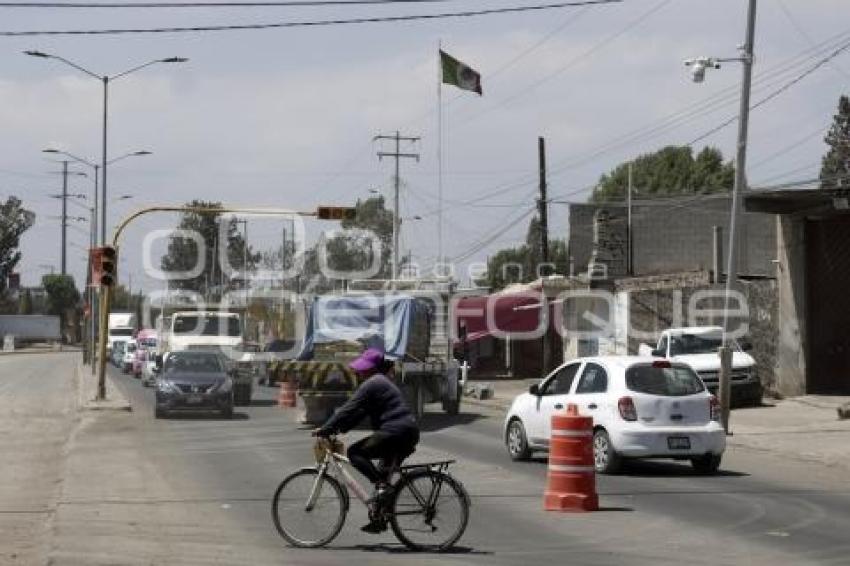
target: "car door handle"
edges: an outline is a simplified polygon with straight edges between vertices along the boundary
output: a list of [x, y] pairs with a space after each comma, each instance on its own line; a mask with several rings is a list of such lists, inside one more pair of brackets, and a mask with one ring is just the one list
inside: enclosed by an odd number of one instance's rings
[[597, 404], [593, 403], [591, 403], [588, 405], [588, 409], [595, 409], [597, 408]]

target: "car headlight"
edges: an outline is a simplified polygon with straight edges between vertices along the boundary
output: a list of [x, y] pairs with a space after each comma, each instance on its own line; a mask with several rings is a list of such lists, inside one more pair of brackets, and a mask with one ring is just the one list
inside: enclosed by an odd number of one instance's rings
[[158, 391], [165, 393], [172, 393], [177, 392], [176, 388], [171, 382], [163, 380], [157, 380], [157, 387]]

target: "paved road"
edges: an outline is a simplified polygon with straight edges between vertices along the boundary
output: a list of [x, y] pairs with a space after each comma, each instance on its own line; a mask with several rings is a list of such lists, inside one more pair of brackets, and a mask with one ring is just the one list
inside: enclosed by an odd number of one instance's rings
[[777, 460], [771, 455], [734, 450], [726, 454], [725, 473], [715, 477], [695, 477], [688, 466], [671, 463], [648, 463], [632, 466], [625, 475], [599, 478], [598, 486], [604, 510], [590, 514], [555, 514], [542, 511], [542, 494], [546, 472], [545, 458], [531, 463], [510, 463], [500, 440], [501, 415], [470, 407], [454, 420], [438, 414], [427, 415], [421, 447], [413, 459], [458, 458], [454, 471], [472, 493], [473, 509], [469, 528], [456, 552], [443, 555], [415, 555], [403, 551], [390, 534], [375, 537], [359, 533], [366, 516], [356, 506], [340, 537], [326, 550], [289, 549], [273, 529], [268, 502], [276, 485], [288, 471], [310, 462], [310, 437], [295, 422], [296, 413], [274, 407], [275, 389], [257, 388], [253, 406], [239, 409], [233, 421], [197, 416], [154, 421], [151, 392], [131, 377], [116, 375], [117, 383], [135, 406], [132, 414], [99, 415], [78, 439], [65, 502], [68, 512], [58, 523], [60, 535], [54, 557], [60, 564], [129, 563], [196, 563], [325, 565], [364, 560], [371, 564], [521, 564], [525, 563], [614, 564], [850, 564], [850, 489], [842, 471]]

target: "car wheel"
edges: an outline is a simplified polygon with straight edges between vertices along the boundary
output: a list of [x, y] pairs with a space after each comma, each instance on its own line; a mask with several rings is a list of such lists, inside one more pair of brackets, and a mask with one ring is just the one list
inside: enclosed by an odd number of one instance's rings
[[232, 419], [233, 417], [233, 407], [231, 406], [226, 408], [222, 410], [222, 417], [226, 419]]
[[721, 463], [722, 457], [721, 455], [711, 454], [707, 454], [703, 456], [691, 459], [692, 466], [697, 473], [703, 475], [711, 475], [716, 474], [719, 469]]
[[597, 473], [608, 474], [613, 474], [618, 472], [621, 468], [622, 460], [619, 454], [617, 454], [607, 432], [603, 429], [598, 429], [594, 432], [593, 439], [593, 446], [594, 468]]
[[161, 419], [166, 417], [166, 412], [165, 410], [158, 407], [156, 407], [155, 410], [155, 415], [154, 415], [156, 419]]
[[514, 419], [509, 423], [506, 438], [506, 443], [509, 454], [512, 460], [519, 461], [528, 460], [531, 455], [531, 450], [529, 446], [523, 424], [519, 419]]

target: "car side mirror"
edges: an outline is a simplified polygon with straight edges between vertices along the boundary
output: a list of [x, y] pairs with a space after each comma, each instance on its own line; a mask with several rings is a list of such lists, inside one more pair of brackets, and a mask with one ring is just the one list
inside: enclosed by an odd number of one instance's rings
[[740, 345], [742, 351], [749, 351], [753, 349], [753, 345], [751, 342], [747, 341], [742, 341], [741, 340]]
[[535, 396], [540, 396], [539, 384], [532, 384], [529, 388], [529, 393]]
[[651, 356], [656, 357], [665, 357], [665, 353], [664, 350], [658, 349], [653, 349], [651, 352]]

